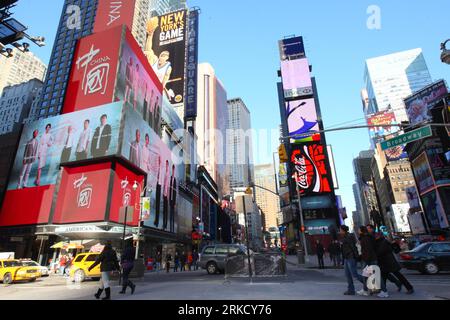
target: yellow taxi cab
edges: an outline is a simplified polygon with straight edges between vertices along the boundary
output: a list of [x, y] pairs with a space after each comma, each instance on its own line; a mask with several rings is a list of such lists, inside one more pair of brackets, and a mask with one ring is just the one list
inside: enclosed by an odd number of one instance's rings
[[93, 265], [100, 253], [81, 253], [74, 258], [72, 263], [70, 267], [70, 277], [73, 281], [78, 282], [82, 282], [86, 280], [86, 278], [91, 278], [97, 281], [101, 277], [100, 264], [99, 264], [94, 268], [90, 271], [88, 270], [91, 265]]
[[5, 284], [10, 284], [14, 282], [21, 281], [29, 281], [31, 282], [42, 276], [41, 275], [39, 268], [31, 266], [24, 266], [21, 261], [12, 259], [5, 259], [0, 261], [0, 280]]

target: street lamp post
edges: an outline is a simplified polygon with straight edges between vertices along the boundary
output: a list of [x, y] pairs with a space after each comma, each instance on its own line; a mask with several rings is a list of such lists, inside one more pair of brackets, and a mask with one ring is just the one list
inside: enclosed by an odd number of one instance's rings
[[[304, 226], [303, 214], [301, 202], [301, 196], [297, 181], [298, 180], [295, 181], [298, 198], [298, 203], [300, 220], [301, 228], [302, 228], [301, 233], [301, 238], [303, 243], [303, 247], [305, 255], [305, 261], [309, 263], [309, 259], [306, 241]], [[295, 173], [295, 178], [297, 178], [297, 173]]]
[[442, 62], [450, 65], [450, 50], [446, 48], [447, 43], [450, 42], [450, 39], [447, 40], [441, 44], [441, 52], [442, 50], [441, 56], [441, 60]]
[[222, 229], [221, 227], [218, 228], [219, 232], [219, 240], [221, 244], [222, 242], [222, 231], [221, 233]]

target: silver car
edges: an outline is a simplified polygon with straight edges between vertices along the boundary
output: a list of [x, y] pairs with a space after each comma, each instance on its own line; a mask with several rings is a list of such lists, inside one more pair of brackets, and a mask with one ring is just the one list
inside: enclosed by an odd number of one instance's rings
[[41, 274], [42, 277], [48, 277], [49, 275], [49, 269], [46, 267], [41, 265], [35, 261], [29, 260], [21, 260], [22, 265], [24, 266], [28, 266], [35, 267], [39, 268], [39, 270]]
[[247, 247], [242, 245], [236, 244], [219, 244], [217, 245], [213, 245], [205, 246], [200, 254], [198, 263], [200, 268], [207, 270], [208, 274], [214, 274], [219, 272], [224, 273], [225, 269], [226, 258], [230, 255], [247, 255]]

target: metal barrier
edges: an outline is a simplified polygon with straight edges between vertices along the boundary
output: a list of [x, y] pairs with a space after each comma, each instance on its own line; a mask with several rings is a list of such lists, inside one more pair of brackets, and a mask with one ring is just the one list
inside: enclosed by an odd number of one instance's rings
[[[277, 277], [286, 275], [286, 259], [280, 254], [262, 254], [259, 253], [251, 255], [250, 260], [252, 276], [255, 277]], [[233, 256], [228, 256], [225, 262], [225, 278], [240, 277], [249, 277], [248, 258], [246, 255], [231, 255]]]

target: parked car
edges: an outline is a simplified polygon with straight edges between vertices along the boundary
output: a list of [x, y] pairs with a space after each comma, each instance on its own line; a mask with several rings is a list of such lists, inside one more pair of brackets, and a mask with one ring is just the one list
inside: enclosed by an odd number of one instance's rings
[[[217, 245], [211, 245], [205, 246], [199, 256], [198, 264], [200, 268], [207, 270], [208, 274], [214, 274], [220, 272], [224, 272], [225, 268], [226, 258], [230, 255], [240, 255], [238, 254], [247, 255], [247, 247], [242, 245], [236, 244], [219, 244]], [[250, 249], [251, 254], [253, 253]]]
[[41, 276], [39, 269], [36, 267], [24, 266], [19, 260], [8, 259], [4, 260], [0, 260], [0, 280], [5, 284], [10, 284], [14, 282], [21, 281], [27, 281], [32, 282]]
[[38, 262], [31, 260], [20, 260], [23, 266], [29, 266], [38, 268], [40, 272], [42, 277], [48, 277], [49, 275], [49, 271], [48, 267], [44, 266], [41, 266]]
[[76, 282], [84, 282], [87, 278], [91, 278], [97, 281], [101, 277], [100, 264], [98, 265], [90, 271], [88, 270], [90, 266], [94, 263], [99, 255], [99, 253], [81, 253], [76, 256], [73, 260], [71, 265], [69, 274], [71, 279]]
[[424, 243], [412, 250], [400, 253], [400, 261], [403, 267], [409, 270], [416, 270], [424, 274], [436, 274], [442, 271], [450, 271], [450, 242], [430, 242], [428, 243]]

